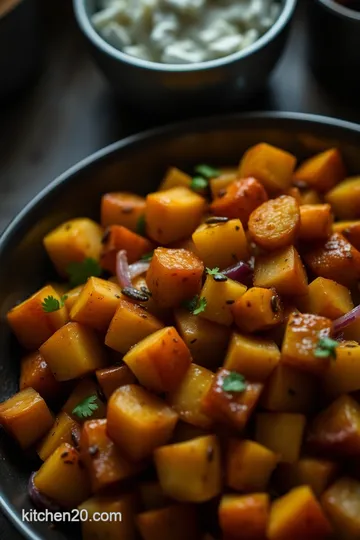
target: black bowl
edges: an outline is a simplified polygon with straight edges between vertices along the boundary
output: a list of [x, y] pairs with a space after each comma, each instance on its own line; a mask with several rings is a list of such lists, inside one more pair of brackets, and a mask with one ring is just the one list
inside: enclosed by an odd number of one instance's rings
[[[18, 300], [33, 292], [52, 276], [50, 265], [42, 246], [42, 238], [51, 229], [65, 220], [78, 216], [88, 216], [98, 219], [100, 198], [103, 193], [110, 190], [131, 190], [143, 194], [155, 189], [168, 165], [173, 164], [187, 169], [200, 162], [208, 162], [215, 165], [236, 164], [243, 152], [251, 145], [263, 141], [277, 145], [294, 153], [301, 159], [331, 146], [336, 146], [341, 150], [350, 173], [360, 173], [360, 126], [336, 120], [301, 114], [285, 113], [260, 113], [242, 116], [222, 117], [198, 120], [158, 129], [127, 138], [108, 147], [81, 162], [54, 181], [29, 203], [10, 225], [0, 239], [0, 302], [1, 310], [0, 345], [2, 353], [1, 372], [2, 385], [0, 399], [4, 400], [17, 390], [19, 370], [19, 352], [9, 331], [5, 318], [7, 310]], [[80, 538], [77, 533], [67, 535], [57, 530], [50, 530], [47, 524], [33, 524], [24, 522], [21, 518], [21, 512], [31, 508], [26, 491], [27, 482], [31, 471], [37, 464], [29, 463], [0, 429], [0, 505], [5, 513], [29, 540], [58, 540], [66, 538]]]

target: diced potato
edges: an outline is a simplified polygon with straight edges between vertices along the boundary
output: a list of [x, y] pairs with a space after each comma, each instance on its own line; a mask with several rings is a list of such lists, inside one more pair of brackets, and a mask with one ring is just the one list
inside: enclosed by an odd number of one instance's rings
[[72, 308], [84, 286], [85, 285], [80, 285], [66, 292], [65, 307], [67, 308], [68, 312], [70, 312]]
[[162, 328], [163, 324], [153, 315], [149, 313], [141, 306], [121, 298], [116, 312], [110, 323], [105, 340], [105, 344], [109, 347], [123, 354], [127, 353], [130, 348], [148, 336]]
[[331, 362], [326, 372], [325, 371], [323, 382], [326, 393], [332, 397], [336, 397], [342, 394], [348, 393], [360, 390], [360, 346], [345, 342], [339, 344], [339, 346], [336, 350], [336, 362]]
[[235, 323], [239, 328], [245, 332], [255, 332], [269, 329], [283, 321], [283, 308], [279, 297], [274, 289], [270, 289], [257, 287], [253, 287], [247, 290], [244, 295], [239, 298], [232, 307]]
[[227, 349], [231, 333], [231, 328], [215, 323], [193, 314], [184, 309], [177, 309], [175, 312], [175, 319], [177, 330], [188, 347], [194, 362], [209, 369], [217, 369], [221, 364]]
[[196, 255], [189, 251], [182, 249], [169, 249], [160, 247], [155, 250], [146, 277], [146, 281], [155, 302], [161, 307], [167, 308], [179, 306], [185, 300], [193, 298], [201, 289], [204, 266], [202, 262]]
[[102, 489], [108, 487], [120, 481], [130, 477], [139, 472], [140, 466], [130, 462], [121, 454], [107, 434], [107, 419], [98, 419], [94, 420], [89, 420], [84, 423], [81, 436], [81, 458], [87, 469], [90, 479], [93, 493]]
[[99, 384], [103, 393], [108, 400], [112, 394], [118, 387], [126, 385], [135, 383], [136, 379], [134, 375], [128, 367], [125, 364], [117, 366], [113, 366], [96, 371], [96, 376]]
[[254, 272], [254, 286], [269, 288], [274, 287], [279, 295], [294, 296], [306, 294], [307, 290], [307, 276], [303, 264], [297, 251], [292, 245], [267, 255], [263, 255], [256, 258]]
[[108, 423], [107, 427], [109, 436], [132, 461], [138, 461], [149, 456], [156, 447], [166, 444], [170, 439], [178, 418], [177, 413], [167, 406], [164, 402], [141, 387], [136, 385], [128, 385], [118, 388], [112, 395], [108, 403], [107, 416]]
[[90, 277], [80, 293], [71, 310], [70, 315], [71, 320], [85, 325], [100, 331], [106, 331], [115, 312], [119, 304], [121, 296], [121, 290], [119, 286], [108, 281], [95, 277]]
[[67, 270], [70, 263], [75, 262], [81, 262], [88, 257], [99, 261], [101, 246], [101, 241], [103, 234], [102, 228], [96, 223], [90, 219], [86, 218], [77, 218], [64, 223], [50, 232], [45, 236], [43, 241], [46, 250], [56, 269], [60, 275], [66, 277], [68, 274]]
[[[80, 516], [83, 515], [81, 511], [85, 511], [88, 519], [81, 521], [82, 536], [82, 540], [134, 540], [137, 538], [134, 524], [134, 510], [133, 497], [130, 495], [123, 495], [119, 496], [96, 496], [88, 499], [79, 506]], [[98, 520], [99, 515], [109, 516], [109, 519]]]
[[310, 249], [304, 256], [306, 263], [315, 275], [324, 277], [330, 279], [347, 286], [354, 285], [360, 278], [360, 252], [352, 246], [352, 245], [345, 237], [338, 233], [334, 233], [330, 237], [327, 242], [320, 246]]
[[80, 425], [75, 421], [65, 412], [61, 412], [56, 418], [52, 427], [45, 437], [40, 442], [37, 448], [37, 452], [41, 460], [44, 461], [63, 443], [67, 443], [75, 446], [75, 441], [80, 440]]
[[104, 195], [101, 200], [101, 223], [104, 228], [115, 224], [117, 225], [121, 225], [133, 231], [137, 231], [139, 220], [145, 214], [145, 199], [133, 193], [119, 192], [114, 193], [108, 193]]
[[246, 379], [261, 382], [265, 381], [280, 361], [280, 352], [277, 346], [273, 341], [255, 336], [242, 335], [238, 333], [233, 333], [227, 353], [224, 362], [224, 368], [230, 371], [235, 371], [243, 375]]
[[275, 193], [286, 190], [291, 185], [292, 177], [296, 164], [296, 158], [289, 153], [281, 149], [266, 143], [260, 143], [248, 149], [243, 156], [239, 165], [239, 176], [243, 178], [252, 176], [259, 180], [270, 193]]
[[59, 381], [64, 381], [77, 378], [92, 372], [102, 367], [106, 364], [105, 354], [94, 331], [76, 322], [70, 322], [55, 332], [40, 348], [40, 352], [49, 366], [55, 378]]
[[268, 540], [322, 540], [328, 539], [332, 532], [332, 528], [315, 496], [312, 491], [308, 486], [301, 486], [294, 489], [284, 496], [276, 500], [271, 507], [270, 518], [267, 533]]
[[66, 413], [77, 422], [82, 423], [88, 419], [72, 412], [73, 410], [86, 399], [92, 396], [96, 396], [94, 403], [96, 405], [96, 409], [92, 411], [91, 418], [103, 418], [106, 413], [106, 408], [104, 402], [99, 397], [98, 392], [98, 388], [94, 380], [90, 378], [85, 378], [78, 382], [78, 383], [74, 388], [62, 409]]
[[200, 532], [195, 507], [183, 504], [174, 504], [165, 508], [152, 510], [138, 514], [136, 518], [137, 525], [143, 540], [184, 540], [184, 538], [191, 540], [198, 540]]
[[335, 478], [339, 468], [339, 466], [336, 462], [327, 460], [309, 457], [303, 457], [293, 464], [285, 463], [280, 464], [275, 474], [275, 480], [276, 486], [280, 488], [284, 493], [298, 486], [307, 485], [311, 488], [316, 497], [320, 497], [325, 490]]
[[234, 264], [238, 261], [247, 259], [249, 255], [247, 240], [242, 223], [239, 219], [231, 219], [226, 222], [212, 223], [205, 223], [199, 226], [195, 231], [192, 236], [196, 249], [205, 266], [211, 268], [217, 267], [223, 269]]
[[299, 413], [307, 413], [313, 409], [314, 404], [318, 391], [318, 380], [310, 374], [299, 370], [294, 367], [280, 363], [272, 373], [266, 382], [264, 390], [261, 396], [261, 406], [268, 410], [276, 412]]
[[102, 248], [100, 256], [100, 263], [103, 268], [114, 274], [116, 273], [116, 259], [117, 253], [121, 250], [126, 250], [128, 262], [131, 263], [138, 261], [142, 256], [152, 251], [154, 246], [149, 240], [125, 227], [118, 225], [113, 225], [108, 227], [102, 239]]
[[333, 232], [342, 234], [357, 250], [360, 250], [360, 221], [353, 220], [351, 221], [340, 221], [333, 224], [332, 229]]
[[246, 228], [251, 213], [260, 205], [268, 199], [267, 194], [262, 184], [255, 179], [250, 177], [237, 180], [228, 185], [224, 192], [214, 200], [210, 208], [212, 213], [216, 216], [225, 216], [231, 219], [238, 218]]
[[331, 235], [332, 229], [333, 218], [330, 204], [308, 204], [300, 206], [300, 227], [298, 235], [300, 239], [312, 241], [326, 239]]
[[256, 405], [264, 385], [257, 383], [245, 382], [246, 386], [243, 392], [229, 392], [223, 389], [224, 382], [232, 372], [225, 369], [220, 369], [217, 373], [212, 385], [210, 389], [203, 399], [202, 404], [204, 412], [216, 421], [229, 425], [235, 429], [242, 430], [246, 425]]
[[310, 449], [320, 453], [324, 456], [332, 456], [336, 457], [355, 456], [359, 454], [360, 450], [360, 406], [354, 399], [346, 395], [341, 396], [326, 409], [322, 411], [316, 416], [311, 425], [307, 437], [307, 442]]
[[278, 458], [276, 454], [267, 448], [251, 440], [243, 440], [231, 439], [227, 450], [226, 463], [226, 482], [229, 487], [238, 491], [248, 492], [265, 491], [267, 487], [270, 477], [278, 462]]
[[168, 394], [168, 402], [179, 415], [182, 420], [189, 423], [204, 429], [209, 428], [212, 424], [212, 419], [207, 416], [202, 410], [202, 400], [209, 390], [215, 377], [214, 373], [202, 367], [195, 364], [191, 364], [180, 384], [174, 391]]
[[54, 401], [62, 395], [63, 391], [63, 387], [54, 377], [49, 367], [40, 352], [37, 351], [24, 356], [21, 361], [20, 385], [20, 390], [30, 387], [37, 391], [45, 401]]
[[26, 300], [12, 308], [7, 314], [7, 320], [17, 339], [24, 348], [31, 350], [37, 349], [57, 330], [67, 323], [68, 319], [68, 313], [66, 307], [64, 306], [57, 310], [50, 312], [45, 311], [43, 307], [43, 303], [46, 298], [51, 296], [60, 303], [60, 297], [53, 287], [47, 285]]
[[348, 178], [336, 186], [327, 193], [325, 197], [326, 201], [330, 204], [337, 218], [344, 220], [356, 219], [360, 217], [360, 177], [351, 177], [353, 178]]
[[162, 489], [158, 481], [148, 481], [146, 482], [142, 482], [139, 486], [139, 493], [142, 509], [145, 511], [159, 509], [165, 507], [170, 501], [168, 497], [164, 494]]
[[87, 473], [82, 464], [79, 453], [74, 447], [67, 443], [62, 443], [54, 452], [42, 465], [34, 477], [34, 483], [36, 488], [44, 495], [48, 497], [61, 506], [67, 508], [75, 507], [85, 500], [90, 494], [90, 485]]
[[322, 277], [318, 277], [309, 284], [307, 295], [303, 297], [299, 297], [298, 302], [299, 306], [302, 311], [322, 316], [333, 320], [343, 315], [349, 311], [354, 307], [351, 297], [351, 294], [348, 288], [332, 280]]
[[303, 182], [310, 187], [320, 192], [325, 192], [329, 190], [344, 179], [345, 175], [345, 168], [340, 151], [336, 148], [331, 148], [304, 161], [294, 173], [294, 179], [298, 182]]
[[184, 187], [176, 187], [167, 190], [149, 194], [146, 199], [146, 213], [145, 211], [147, 233], [150, 238], [159, 244], [166, 245], [190, 236], [199, 224], [206, 207], [206, 203], [203, 197]]
[[177, 500], [192, 502], [203, 502], [211, 499], [218, 495], [221, 491], [222, 484], [220, 447], [216, 436], [208, 435], [188, 441], [160, 447], [155, 450], [154, 457], [157, 472], [160, 484], [164, 492], [169, 496]]
[[206, 303], [205, 309], [200, 314], [200, 316], [213, 322], [227, 326], [230, 326], [234, 320], [231, 307], [245, 292], [247, 288], [246, 286], [233, 280], [229, 279], [225, 281], [216, 281], [213, 276], [208, 275], [204, 285], [200, 294], [200, 298], [204, 298]]
[[238, 171], [239, 170], [235, 169], [231, 171], [222, 171], [222, 175], [210, 179], [209, 182], [212, 198], [215, 199], [215, 198], [225, 196], [227, 187], [240, 178], [238, 176]]
[[259, 443], [268, 448], [279, 455], [279, 461], [283, 462], [292, 463], [298, 460], [300, 453], [301, 446], [306, 423], [306, 417], [301, 414], [279, 413], [258, 413], [256, 416], [256, 431], [255, 440]]
[[266, 530], [269, 518], [269, 496], [264, 493], [254, 493], [250, 495], [223, 495], [219, 507], [219, 517], [220, 527], [224, 535], [223, 538], [229, 539], [254, 540], [264, 540], [266, 535]]
[[124, 357], [123, 360], [128, 366], [142, 385], [151, 390], [158, 392], [166, 392], [175, 390], [180, 384], [192, 361], [190, 352], [186, 345], [174, 327], [166, 327], [150, 335], [132, 347]]
[[179, 169], [175, 167], [170, 167], [167, 171], [165, 176], [159, 187], [158, 191], [166, 190], [177, 187], [184, 187], [189, 188], [191, 187], [192, 177]]
[[54, 422], [53, 416], [42, 397], [32, 388], [26, 388], [0, 404], [0, 423], [3, 427], [19, 444], [24, 449], [28, 448], [43, 436], [50, 429]]
[[321, 502], [324, 509], [334, 528], [336, 536], [339, 540], [358, 540], [360, 537], [360, 483], [354, 479], [346, 477], [342, 477], [329, 487], [322, 497]]
[[304, 205], [310, 204], [312, 205], [321, 204], [322, 200], [318, 192], [312, 189], [306, 189], [301, 191], [301, 204]]

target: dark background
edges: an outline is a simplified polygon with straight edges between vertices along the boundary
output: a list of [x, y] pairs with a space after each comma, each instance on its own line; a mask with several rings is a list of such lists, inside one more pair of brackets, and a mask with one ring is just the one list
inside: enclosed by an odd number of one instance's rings
[[[42, 188], [59, 174], [84, 157], [106, 145], [122, 137], [158, 123], [158, 119], [135, 110], [130, 114], [116, 100], [106, 82], [93, 64], [73, 19], [69, 0], [44, 1], [43, 15], [45, 23], [44, 50], [44, 61], [41, 74], [34, 87], [24, 93], [19, 100], [0, 109], [0, 232], [17, 212]], [[308, 67], [306, 50], [307, 40], [307, 30], [304, 12], [304, 0], [300, 0], [287, 49], [264, 93], [246, 105], [246, 110], [266, 110], [303, 111], [336, 117], [360, 123], [360, 106], [332, 95], [316, 81]], [[4, 517], [0, 516], [0, 539], [5, 540], [20, 540], [19, 536]], [[214, 103], [208, 113], [217, 114], [217, 107]]]

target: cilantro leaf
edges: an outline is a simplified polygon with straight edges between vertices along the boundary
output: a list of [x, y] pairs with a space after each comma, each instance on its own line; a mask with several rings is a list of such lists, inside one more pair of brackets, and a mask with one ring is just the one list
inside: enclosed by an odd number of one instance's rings
[[54, 312], [60, 309], [64, 306], [65, 300], [67, 299], [67, 295], [63, 295], [60, 299], [60, 301], [55, 298], [51, 295], [50, 295], [44, 299], [42, 303], [42, 308], [45, 313], [49, 313]]
[[199, 164], [199, 165], [195, 167], [195, 172], [208, 179], [214, 178], [220, 176], [221, 172], [217, 169], [213, 167], [206, 164]]
[[330, 357], [336, 360], [336, 349], [339, 345], [339, 342], [328, 337], [320, 338], [318, 342], [314, 352], [314, 356], [318, 358], [326, 358]]
[[222, 387], [225, 392], [239, 392], [237, 393], [244, 392], [246, 389], [246, 380], [244, 376], [238, 373], [234, 372], [230, 372], [223, 380], [223, 382]]
[[190, 185], [190, 189], [191, 189], [196, 192], [205, 190], [208, 186], [208, 180], [204, 178], [196, 176], [197, 177], [192, 178], [191, 184]]
[[197, 315], [204, 311], [206, 307], [207, 303], [206, 298], [201, 298], [197, 295], [192, 298], [192, 299], [182, 302], [182, 306], [190, 312], [195, 315]]
[[82, 284], [86, 282], [88, 278], [93, 276], [98, 277], [102, 274], [102, 270], [99, 264], [95, 259], [91, 258], [87, 258], [80, 262], [72, 262], [68, 265], [67, 270], [69, 277], [71, 287], [75, 287]]
[[203, 312], [206, 308], [207, 302], [206, 298], [202, 297], [203, 298], [200, 298], [197, 304], [196, 308], [193, 312], [194, 315], [197, 315]]
[[151, 260], [154, 254], [154, 250], [151, 250], [153, 251], [147, 253], [142, 256], [141, 256], [140, 260], [146, 262], [152, 261]]
[[92, 416], [93, 412], [97, 410], [98, 408], [98, 404], [96, 403], [97, 399], [97, 394], [92, 394], [94, 395], [89, 396], [84, 399], [72, 410], [72, 414], [76, 415], [79, 418], [87, 418]]
[[136, 226], [136, 233], [142, 236], [146, 236], [146, 224], [145, 215], [141, 215], [138, 220]]
[[226, 281], [227, 279], [227, 277], [223, 274], [220, 272], [218, 267], [211, 269], [207, 267], [206, 268], [206, 273], [209, 275], [213, 276], [216, 281]]

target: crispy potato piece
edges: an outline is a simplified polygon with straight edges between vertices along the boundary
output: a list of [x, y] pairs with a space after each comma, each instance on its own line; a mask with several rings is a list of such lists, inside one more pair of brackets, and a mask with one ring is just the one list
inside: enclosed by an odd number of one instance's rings
[[256, 416], [256, 427], [255, 440], [259, 443], [268, 448], [278, 455], [280, 461], [290, 463], [296, 462], [299, 458], [302, 441], [306, 423], [306, 418], [303, 414], [277, 413], [258, 413]]
[[296, 462], [291, 464], [287, 463], [281, 463], [276, 470], [274, 479], [276, 487], [282, 492], [286, 492], [298, 486], [307, 485], [311, 488], [316, 497], [320, 497], [325, 490], [335, 478], [340, 467], [336, 462], [327, 460], [310, 457], [302, 457]]
[[116, 365], [96, 371], [96, 376], [99, 384], [103, 393], [108, 400], [112, 394], [118, 387], [126, 385], [135, 383], [136, 379], [134, 375], [130, 369], [124, 364], [122, 365]]
[[269, 518], [269, 498], [268, 494], [262, 493], [254, 493], [250, 495], [227, 494], [222, 496], [219, 507], [219, 517], [220, 527], [224, 535], [223, 538], [229, 539], [256, 540], [263, 540], [266, 536], [266, 530]]
[[155, 450], [154, 459], [160, 484], [165, 494], [177, 500], [189, 502], [203, 502], [211, 499], [220, 494], [222, 485], [220, 446], [215, 435], [208, 435], [183, 442], [160, 447]]
[[63, 387], [54, 377], [48, 365], [38, 350], [33, 353], [31, 353], [22, 358], [21, 362], [20, 385], [20, 390], [30, 387], [37, 391], [45, 401], [56, 401], [63, 393]]
[[335, 530], [336, 538], [343, 540], [358, 540], [360, 537], [360, 483], [354, 479], [346, 477], [342, 477], [326, 490], [321, 499], [322, 505]]
[[116, 273], [116, 257], [119, 250], [126, 250], [128, 262], [131, 263], [138, 261], [142, 256], [152, 251], [154, 246], [149, 240], [125, 227], [118, 225], [112, 225], [107, 228], [102, 240], [102, 248], [100, 256], [100, 263], [103, 268], [114, 274]]
[[262, 248], [270, 251], [280, 249], [293, 244], [300, 228], [300, 215], [299, 206], [296, 200], [292, 197], [285, 195], [279, 197], [268, 201], [260, 205], [250, 216], [248, 225], [250, 234], [253, 241]]
[[219, 197], [225, 196], [226, 190], [232, 183], [239, 179], [237, 169], [232, 172], [224, 172], [219, 176], [215, 178], [210, 178], [209, 182], [212, 198], [215, 199]]
[[325, 199], [331, 206], [336, 217], [343, 220], [350, 220], [360, 218], [360, 177], [351, 177], [353, 178], [348, 178], [333, 188], [326, 194]]
[[[82, 511], [86, 511], [88, 519], [81, 521], [82, 536], [82, 540], [135, 540], [137, 537], [134, 525], [134, 498], [130, 495], [123, 494], [120, 496], [96, 496], [88, 499], [79, 506], [80, 516]], [[97, 520], [100, 515], [112, 517], [111, 519], [103, 520]]]
[[333, 215], [332, 217], [331, 206], [328, 204], [316, 204], [312, 205], [309, 204], [300, 206], [300, 227], [298, 235], [300, 239], [312, 241], [313, 240], [319, 240], [326, 239], [331, 235], [332, 231]]
[[101, 200], [101, 225], [105, 228], [114, 225], [121, 225], [135, 232], [137, 231], [139, 220], [145, 214], [145, 198], [144, 198], [132, 193], [122, 192], [114, 192], [112, 193], [106, 193]]
[[239, 165], [239, 176], [242, 178], [253, 177], [260, 181], [269, 193], [277, 193], [285, 190], [291, 185], [292, 177], [296, 164], [296, 158], [288, 152], [266, 143], [260, 143], [248, 149], [243, 156]]
[[80, 441], [80, 427], [78, 423], [65, 412], [61, 412], [56, 418], [54, 424], [50, 430], [40, 442], [37, 447], [37, 452], [41, 460], [44, 461], [63, 443], [67, 443], [75, 446], [75, 441]]
[[160, 247], [155, 249], [146, 277], [147, 284], [154, 300], [159, 306], [164, 308], [177, 307], [185, 300], [193, 298], [201, 289], [204, 266], [201, 260], [193, 253], [184, 249], [169, 249]]
[[175, 167], [170, 167], [167, 171], [164, 178], [159, 186], [158, 191], [162, 191], [177, 187], [191, 188], [192, 177], [179, 169]]
[[274, 287], [278, 294], [288, 296], [304, 295], [307, 291], [307, 276], [298, 252], [292, 245], [275, 252], [257, 257], [255, 261], [254, 276], [254, 286], [269, 288]]
[[341, 221], [337, 222], [332, 225], [332, 231], [335, 233], [339, 233], [343, 235], [357, 250], [360, 250], [360, 221], [353, 220], [351, 221]]
[[351, 297], [351, 294], [348, 288], [332, 280], [318, 276], [312, 283], [308, 285], [308, 291], [306, 296], [297, 298], [298, 305], [302, 312], [306, 312], [326, 317], [333, 320], [343, 315], [349, 311], [354, 307]]
[[255, 332], [272, 328], [283, 321], [283, 308], [279, 297], [274, 289], [270, 289], [257, 287], [253, 287], [247, 290], [233, 305], [232, 310], [236, 325], [245, 332]]
[[143, 540], [182, 540], [185, 538], [188, 540], [198, 540], [200, 533], [198, 523], [198, 518], [194, 506], [183, 504], [173, 504], [165, 508], [147, 511], [136, 515], [136, 522]]
[[324, 375], [323, 382], [325, 392], [332, 397], [336, 397], [342, 394], [348, 393], [360, 390], [360, 347], [359, 345], [347, 342], [339, 343], [339, 347], [336, 350], [336, 362], [331, 362]]
[[227, 326], [231, 326], [234, 320], [231, 307], [235, 302], [239, 298], [244, 294], [247, 288], [246, 286], [230, 279], [223, 281], [217, 281], [210, 275], [208, 275], [200, 294], [200, 298], [205, 298], [205, 309], [198, 315], [213, 322]]
[[72, 412], [83, 401], [91, 396], [96, 396], [96, 400], [94, 402], [97, 408], [92, 412], [91, 418], [103, 418], [106, 413], [106, 408], [104, 402], [100, 398], [98, 394], [99, 389], [95, 381], [91, 378], [85, 378], [80, 380], [71, 393], [64, 405], [62, 411], [67, 413], [71, 418], [80, 424], [88, 419]]
[[304, 161], [294, 173], [294, 179], [298, 182], [303, 182], [310, 187], [320, 192], [325, 192], [329, 190], [344, 179], [345, 175], [345, 168], [340, 151], [336, 148], [331, 148]]

